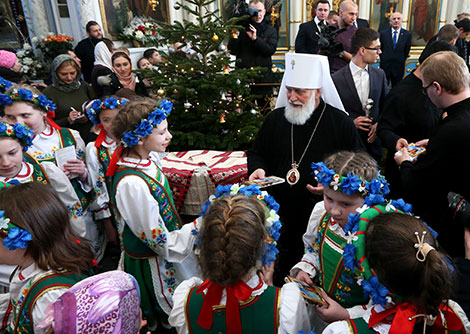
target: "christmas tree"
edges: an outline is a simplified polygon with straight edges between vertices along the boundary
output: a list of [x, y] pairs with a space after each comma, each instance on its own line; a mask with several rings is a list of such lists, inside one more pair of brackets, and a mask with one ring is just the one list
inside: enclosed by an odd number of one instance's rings
[[172, 151], [196, 149], [231, 150], [249, 148], [264, 118], [258, 111], [253, 101], [256, 96], [251, 95], [249, 85], [262, 69], [235, 69], [228, 56], [225, 44], [229, 37], [236, 37], [235, 30], [243, 28], [235, 25], [239, 18], [225, 20], [217, 16], [218, 12], [209, 10], [209, 6], [215, 0], [185, 0], [184, 4], [176, 3], [175, 9], [184, 9], [195, 17], [194, 23], [186, 20], [172, 24], [160, 23], [157, 29], [160, 45], [168, 48], [170, 53], [164, 55], [166, 62], [160, 63], [159, 71], [143, 70], [143, 74], [151, 83], [153, 89], [159, 96], [168, 98], [173, 102], [174, 106], [170, 120], [170, 130], [173, 134]]

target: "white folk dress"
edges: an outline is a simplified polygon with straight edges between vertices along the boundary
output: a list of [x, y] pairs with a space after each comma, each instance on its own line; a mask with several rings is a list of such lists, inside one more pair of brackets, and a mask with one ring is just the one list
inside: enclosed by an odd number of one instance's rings
[[[94, 216], [95, 220], [99, 220], [111, 217], [112, 213], [110, 207], [110, 199], [105, 180], [106, 169], [104, 169], [102, 164], [99, 159], [97, 149], [95, 146], [95, 142], [89, 142], [86, 147], [86, 163], [94, 196], [93, 200], [90, 205], [90, 208]], [[101, 145], [106, 149], [109, 158], [110, 160], [118, 144], [107, 135], [105, 139]]]
[[[0, 312], [2, 321], [0, 328], [5, 329], [4, 324], [8, 328], [8, 332], [13, 332], [14, 320], [14, 313], [18, 312], [29, 288], [35, 281], [45, 274], [53, 271], [44, 271], [40, 269], [33, 263], [33, 264], [24, 269], [19, 267], [12, 278], [10, 284], [10, 292], [5, 294], [0, 294]], [[52, 289], [47, 291], [38, 298], [32, 310], [33, 326], [38, 325], [47, 315], [46, 309], [50, 303], [53, 303], [68, 289], [60, 287], [62, 288]], [[34, 333], [44, 333], [44, 330], [35, 330]]]
[[[47, 161], [51, 161], [55, 163], [55, 154], [54, 152], [64, 147], [59, 131], [47, 124], [45, 130], [40, 134], [35, 136], [33, 140], [33, 145], [29, 147], [27, 153], [41, 163]], [[106, 244], [106, 240], [103, 228], [96, 225], [92, 216], [89, 205], [83, 212], [83, 216], [86, 222], [86, 238], [91, 241], [95, 258], [99, 262], [102, 258], [104, 254], [104, 245]], [[77, 131], [72, 129], [68, 129], [71, 133], [76, 144], [75, 149], [77, 158], [85, 162], [85, 144]], [[72, 184], [77, 183], [83, 193], [88, 193], [92, 190], [89, 178], [85, 183], [78, 179], [71, 179]], [[78, 195], [76, 188], [75, 191]]]
[[[151, 282], [158, 304], [165, 313], [169, 314], [173, 305], [172, 298], [175, 287], [184, 280], [196, 276], [200, 276], [196, 258], [193, 252], [193, 248], [199, 228], [200, 220], [184, 225], [178, 230], [168, 231], [160, 211], [158, 203], [150, 191], [147, 182], [137, 175], [129, 174], [121, 178], [116, 188], [115, 197], [117, 211], [116, 216], [118, 223], [118, 231], [122, 239], [125, 226], [147, 246], [155, 252], [156, 256], [140, 261], [148, 261], [152, 277], [145, 278]], [[118, 163], [118, 168], [129, 168], [134, 169], [154, 179], [163, 185], [168, 182], [160, 171], [161, 163], [157, 154], [151, 154], [150, 159], [144, 159], [122, 158]], [[160, 178], [156, 179], [159, 174]]]
[[[352, 333], [351, 328], [349, 322], [345, 321], [338, 321], [330, 324], [326, 328], [323, 332], [323, 334], [339, 334]], [[449, 306], [462, 321], [464, 327], [465, 333], [470, 333], [470, 323], [465, 313], [459, 304], [452, 300], [449, 300]], [[385, 310], [381, 305], [370, 305], [360, 318], [362, 318], [368, 324], [372, 311], [379, 313]], [[389, 323], [378, 323], [371, 328], [379, 334], [388, 334], [391, 326], [391, 319]]]

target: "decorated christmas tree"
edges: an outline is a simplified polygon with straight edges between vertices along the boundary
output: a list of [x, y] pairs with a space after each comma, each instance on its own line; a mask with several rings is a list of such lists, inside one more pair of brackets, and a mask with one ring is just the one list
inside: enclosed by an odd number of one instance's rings
[[192, 22], [186, 20], [172, 24], [160, 23], [157, 29], [160, 45], [169, 50], [164, 56], [166, 61], [159, 64], [159, 71], [144, 70], [143, 74], [151, 83], [153, 89], [159, 96], [168, 98], [173, 102], [174, 106], [170, 120], [170, 130], [173, 134], [172, 151], [196, 149], [231, 150], [249, 148], [264, 118], [258, 111], [250, 91], [250, 85], [261, 69], [235, 69], [227, 52], [226, 43], [230, 37], [236, 36], [235, 29], [243, 29], [235, 25], [239, 18], [225, 20], [219, 17], [218, 12], [209, 10], [209, 6], [215, 0], [185, 0], [184, 4], [176, 3], [175, 9], [184, 9], [196, 19]]

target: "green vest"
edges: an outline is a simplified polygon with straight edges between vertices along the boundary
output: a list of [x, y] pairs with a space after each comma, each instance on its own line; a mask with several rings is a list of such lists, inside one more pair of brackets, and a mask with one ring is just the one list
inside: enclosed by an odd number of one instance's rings
[[[116, 190], [119, 182], [127, 175], [134, 175], [139, 177], [145, 181], [149, 188], [150, 192], [158, 203], [160, 214], [167, 229], [170, 232], [180, 228], [181, 224], [180, 218], [176, 210], [168, 183], [161, 184], [157, 180], [164, 176], [162, 172], [158, 168], [156, 180], [143, 172], [133, 168], [122, 168], [116, 170], [113, 180], [113, 184], [111, 188], [111, 197], [114, 204], [115, 202]], [[125, 252], [131, 257], [140, 259], [153, 257], [157, 254], [149, 247], [158, 248], [158, 242], [151, 245], [144, 244], [145, 235], [140, 238], [134, 234], [125, 223], [122, 237], [122, 241]], [[148, 232], [158, 236], [160, 231], [156, 230]]]
[[[348, 324], [350, 331], [351, 334], [373, 334], [377, 333], [376, 331], [370, 328], [369, 327], [368, 323], [362, 318], [357, 318], [355, 319], [350, 319], [346, 320]], [[455, 330], [453, 331], [446, 331], [446, 333], [453, 334], [465, 333], [465, 330], [461, 331]]]
[[[84, 213], [86, 210], [90, 202], [90, 195], [83, 190], [80, 185], [78, 178], [75, 178], [70, 180], [71, 183], [81, 203]], [[66, 128], [62, 128], [58, 131], [60, 144], [60, 148], [68, 147], [71, 146], [76, 147], [76, 141], [70, 129]], [[48, 159], [37, 159], [38, 163], [45, 161], [56, 162], [55, 157], [53, 156]], [[26, 160], [29, 162], [31, 161]]]
[[103, 173], [105, 176], [105, 181], [107, 190], [111, 189], [112, 183], [112, 177], [106, 176], [109, 165], [111, 158], [108, 149], [102, 145], [98, 146], [100, 147], [96, 147], [95, 146], [98, 159], [99, 162], [103, 169]]
[[[250, 297], [247, 301], [240, 304], [240, 317], [242, 333], [247, 334], [257, 334], [261, 333], [266, 334], [278, 332], [279, 324], [279, 305], [281, 289], [270, 286], [259, 296]], [[197, 323], [198, 317], [203, 304], [204, 298], [202, 293], [196, 293], [197, 287], [193, 287], [188, 293], [185, 305], [185, 315], [188, 326], [188, 332], [196, 334], [211, 333], [226, 333], [226, 329], [225, 306], [213, 306], [213, 321], [211, 329], [207, 330], [201, 327]]]
[[39, 162], [30, 155], [27, 152], [23, 153], [23, 160], [27, 163], [28, 163], [33, 166], [32, 178], [34, 182], [38, 182], [46, 184], [49, 184], [49, 180], [47, 174]]
[[84, 274], [79, 274], [65, 270], [64, 271], [48, 273], [42, 276], [32, 283], [18, 311], [13, 314], [13, 320], [14, 328], [10, 328], [10, 333], [19, 334], [34, 333], [33, 324], [32, 311], [37, 300], [45, 293], [51, 290], [58, 289], [69, 288], [78, 282], [86, 278], [88, 276]]
[[332, 231], [329, 227], [331, 221], [328, 213], [323, 218], [318, 230], [321, 237], [318, 252], [320, 263], [320, 276], [319, 274], [320, 285], [329, 296], [337, 300], [343, 307], [348, 308], [357, 305], [363, 305], [367, 304], [368, 300], [364, 299], [362, 287], [357, 284], [351, 272], [344, 268], [344, 262], [342, 254], [332, 248], [331, 243], [343, 250], [346, 244], [346, 240]]

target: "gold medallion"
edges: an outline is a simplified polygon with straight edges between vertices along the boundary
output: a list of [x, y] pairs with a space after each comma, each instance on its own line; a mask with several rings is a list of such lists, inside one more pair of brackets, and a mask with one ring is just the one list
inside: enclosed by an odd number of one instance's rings
[[286, 179], [289, 185], [294, 185], [298, 182], [300, 178], [300, 174], [297, 168], [293, 168], [289, 170], [286, 175]]

